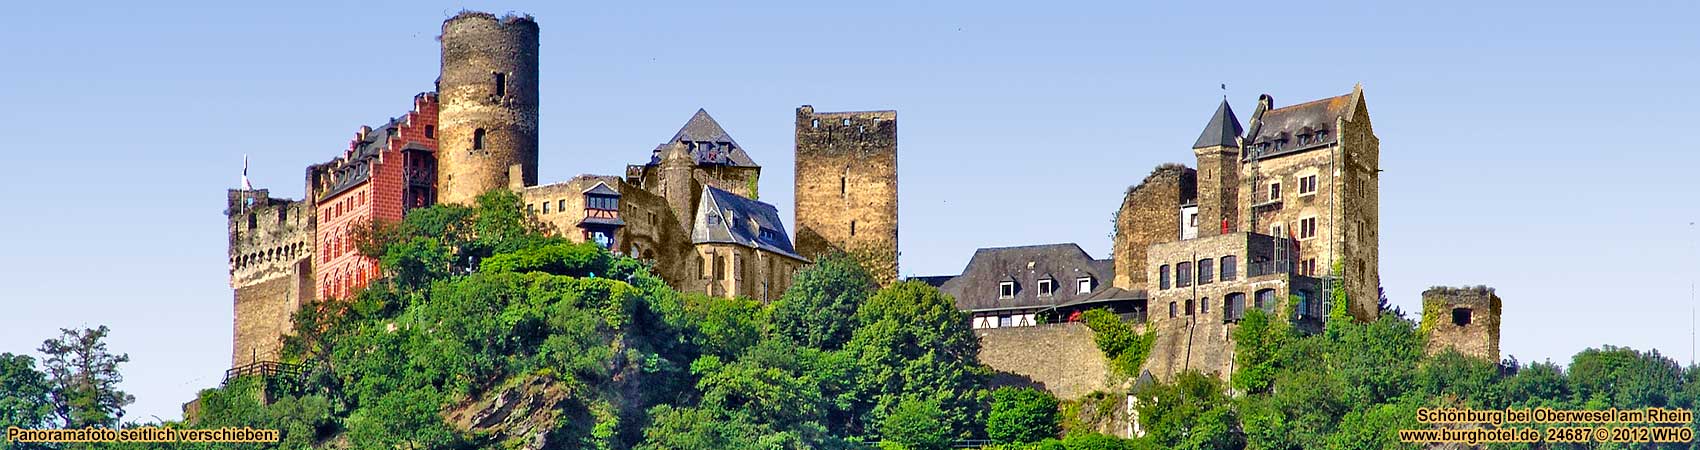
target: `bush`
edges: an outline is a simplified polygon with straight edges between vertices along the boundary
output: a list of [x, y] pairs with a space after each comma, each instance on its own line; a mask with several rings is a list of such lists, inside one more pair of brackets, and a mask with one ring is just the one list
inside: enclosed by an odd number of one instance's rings
[[1056, 437], [1058, 430], [1058, 400], [1047, 392], [1031, 388], [1017, 388], [1005, 387], [992, 392], [993, 401], [991, 411], [988, 417], [986, 428], [988, 438], [997, 443], [1030, 443]]

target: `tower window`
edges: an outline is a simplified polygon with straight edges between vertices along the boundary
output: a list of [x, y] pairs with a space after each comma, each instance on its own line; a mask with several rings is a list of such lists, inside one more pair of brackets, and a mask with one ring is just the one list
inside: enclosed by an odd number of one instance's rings
[[855, 222], [854, 220], [850, 222], [850, 236], [855, 236], [856, 232], [856, 220]]
[[1452, 311], [1452, 321], [1455, 326], [1466, 326], [1470, 324], [1472, 319], [1472, 310], [1469, 308], [1454, 308]]
[[847, 126], [851, 124], [851, 120], [852, 119], [846, 118], [842, 120], [842, 125], [843, 125]]
[[811, 128], [813, 128], [818, 129], [820, 123], [819, 119], [812, 119], [811, 122]]
[[480, 128], [475, 130], [473, 138], [473, 150], [480, 150], [484, 149], [484, 145], [486, 133], [486, 130]]
[[424, 129], [424, 134], [426, 138], [431, 139], [435, 139], [435, 129], [434, 125], [426, 125]]
[[495, 89], [495, 96], [505, 96], [506, 78], [506, 74], [502, 72], [493, 73]]

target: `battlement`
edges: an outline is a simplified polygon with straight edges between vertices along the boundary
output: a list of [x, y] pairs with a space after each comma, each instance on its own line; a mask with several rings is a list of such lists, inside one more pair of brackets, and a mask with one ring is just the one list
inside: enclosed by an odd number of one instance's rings
[[452, 23], [471, 21], [479, 21], [496, 22], [503, 26], [529, 26], [534, 28], [538, 26], [533, 16], [526, 14], [518, 14], [510, 13], [499, 16], [490, 12], [463, 10], [443, 22], [446, 29]]

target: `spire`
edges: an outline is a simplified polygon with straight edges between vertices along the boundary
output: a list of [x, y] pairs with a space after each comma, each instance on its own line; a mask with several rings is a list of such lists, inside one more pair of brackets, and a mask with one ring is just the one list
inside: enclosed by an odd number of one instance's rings
[[1228, 102], [1224, 99], [1195, 143], [1193, 148], [1197, 149], [1217, 146], [1232, 147], [1238, 148], [1237, 140], [1242, 133], [1242, 129]]

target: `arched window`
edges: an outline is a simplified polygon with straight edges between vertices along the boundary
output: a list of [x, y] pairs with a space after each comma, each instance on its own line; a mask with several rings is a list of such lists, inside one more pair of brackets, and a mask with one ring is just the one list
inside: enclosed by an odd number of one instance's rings
[[1185, 313], [1190, 316], [1194, 314], [1194, 299], [1187, 299], [1185, 302]]
[[1237, 256], [1230, 255], [1220, 257], [1220, 273], [1219, 278], [1223, 281], [1231, 281], [1237, 279]]
[[1198, 304], [1200, 314], [1208, 314], [1210, 310], [1209, 311], [1210, 300], [1207, 296], [1203, 298], [1201, 298]]
[[1225, 320], [1232, 321], [1243, 320], [1245, 303], [1245, 295], [1242, 293], [1235, 293], [1229, 293], [1224, 300], [1224, 306]]
[[1169, 314], [1169, 318], [1173, 318], [1177, 317], [1177, 304], [1172, 301], [1168, 303]]
[[473, 142], [473, 150], [480, 150], [484, 149], [486, 133], [486, 129], [479, 128], [474, 131]]
[[1276, 305], [1275, 296], [1275, 289], [1263, 289], [1255, 292], [1254, 302], [1254, 306], [1259, 309], [1272, 314]]

